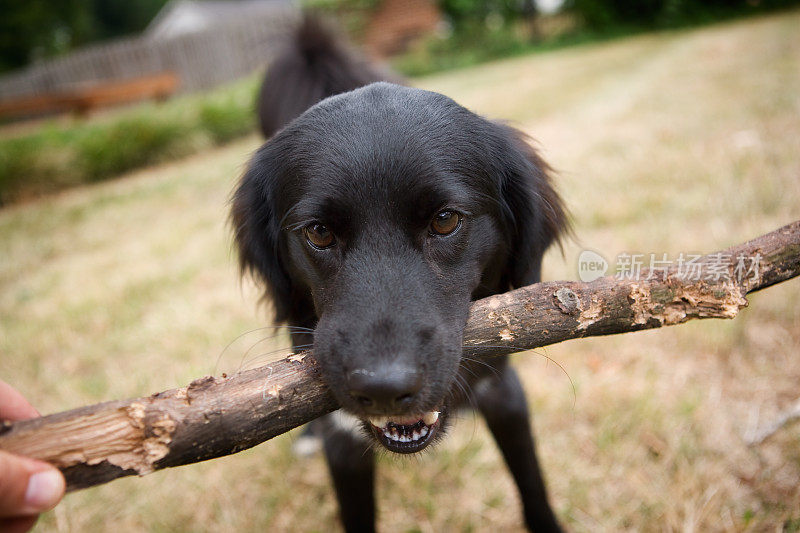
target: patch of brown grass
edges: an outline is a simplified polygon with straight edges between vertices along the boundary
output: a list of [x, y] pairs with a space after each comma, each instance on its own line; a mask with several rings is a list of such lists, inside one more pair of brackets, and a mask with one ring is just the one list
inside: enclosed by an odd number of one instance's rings
[[[504, 61], [418, 81], [488, 116], [513, 120], [540, 141], [545, 157], [560, 170], [559, 186], [574, 214], [579, 241], [546, 258], [545, 277], [576, 279], [577, 254], [586, 246], [613, 260], [618, 252], [668, 253], [713, 251], [745, 240], [800, 218], [800, 68], [800, 12], [694, 30], [646, 36]], [[794, 280], [752, 296], [751, 306], [732, 322], [697, 322], [658, 331], [570, 342], [539, 351], [563, 365], [569, 375], [533, 351], [515, 358], [530, 397], [541, 456], [555, 508], [566, 526], [574, 531], [661, 530], [731, 531], [798, 530], [800, 518], [800, 425], [788, 425], [761, 445], [748, 448], [742, 435], [775, 417], [800, 396], [800, 283]], [[0, 349], [3, 375], [45, 412], [170, 388], [207, 373], [228, 371], [265, 361], [286, 339], [268, 330], [254, 331], [225, 348], [238, 334], [268, 324], [268, 313], [256, 311], [257, 291], [249, 284], [239, 285], [226, 224], [227, 196], [257, 138], [250, 138], [187, 160], [0, 212]], [[298, 459], [290, 451], [293, 434], [234, 456], [74, 493], [40, 522], [40, 530], [75, 531], [109, 530], [204, 531], [257, 529], [323, 531], [336, 527], [336, 509], [322, 458]], [[381, 458], [378, 483], [383, 531], [509, 531], [522, 529], [515, 489], [481, 420], [468, 414], [440, 447], [414, 459]]]

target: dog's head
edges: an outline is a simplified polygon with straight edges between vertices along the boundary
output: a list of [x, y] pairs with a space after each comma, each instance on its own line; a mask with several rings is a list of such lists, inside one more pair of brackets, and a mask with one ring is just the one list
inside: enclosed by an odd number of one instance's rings
[[242, 267], [264, 282], [267, 297], [274, 303], [277, 320], [299, 325], [316, 323], [313, 349], [326, 381], [343, 408], [366, 421], [377, 439], [391, 451], [407, 453], [422, 450], [442, 427], [457, 381], [462, 351], [462, 333], [472, 299], [538, 280], [542, 252], [556, 239], [566, 223], [562, 206], [547, 177], [547, 168], [517, 131], [477, 116], [440, 94], [380, 82], [321, 102], [283, 129], [255, 154], [234, 195], [232, 217]]

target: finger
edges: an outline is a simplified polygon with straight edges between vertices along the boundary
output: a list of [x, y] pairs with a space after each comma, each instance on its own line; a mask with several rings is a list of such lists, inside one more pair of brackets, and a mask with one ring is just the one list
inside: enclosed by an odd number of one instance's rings
[[24, 533], [28, 531], [33, 527], [39, 516], [29, 516], [27, 517], [22, 517], [7, 519], [0, 519], [0, 530], [4, 533]]
[[4, 518], [34, 515], [53, 508], [63, 496], [65, 488], [65, 481], [62, 474], [56, 469], [46, 463], [0, 451], [0, 517]]
[[38, 417], [39, 413], [23, 396], [12, 387], [0, 379], [0, 420], [21, 420]]

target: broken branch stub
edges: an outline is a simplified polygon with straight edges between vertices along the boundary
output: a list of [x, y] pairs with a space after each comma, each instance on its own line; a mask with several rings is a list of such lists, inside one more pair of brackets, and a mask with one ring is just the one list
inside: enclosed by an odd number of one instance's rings
[[[48, 461], [63, 470], [70, 490], [100, 484], [125, 475], [142, 475], [163, 468], [197, 462], [241, 451], [310, 421], [339, 407], [320, 377], [317, 364], [309, 354], [303, 353], [225, 378], [206, 377], [193, 381], [189, 386], [131, 400], [110, 402], [0, 426], [0, 449]], [[464, 333], [465, 354], [473, 358], [485, 358], [540, 347], [575, 338], [629, 332], [677, 324], [696, 318], [734, 318], [747, 303], [744, 295], [791, 278], [800, 274], [800, 220], [744, 244], [702, 258], [695, 264], [713, 266], [714, 276], [694, 279], [678, 268], [644, 272], [636, 279], [601, 278], [592, 282], [550, 282], [536, 284], [474, 302]], [[744, 272], [739, 270], [742, 258], [758, 258], [758, 268]]]

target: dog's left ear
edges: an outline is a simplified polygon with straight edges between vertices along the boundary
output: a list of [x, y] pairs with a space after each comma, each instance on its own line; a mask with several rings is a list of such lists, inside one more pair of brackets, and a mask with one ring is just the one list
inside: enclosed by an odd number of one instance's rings
[[280, 223], [276, 209], [276, 180], [281, 171], [278, 164], [279, 159], [275, 154], [275, 141], [270, 141], [261, 147], [252, 158], [233, 195], [230, 219], [234, 235], [234, 243], [238, 251], [242, 275], [249, 272], [257, 282], [262, 282], [265, 290], [264, 299], [271, 301], [275, 308], [275, 323], [286, 322], [292, 313], [292, 286], [281, 256], [279, 243], [280, 233]]
[[541, 263], [545, 251], [553, 243], [561, 244], [561, 239], [571, 231], [567, 213], [562, 200], [554, 188], [551, 177], [552, 169], [537, 153], [524, 133], [503, 124], [495, 124], [503, 132], [505, 146], [499, 164], [502, 174], [500, 185], [507, 230], [509, 235], [510, 255], [506, 274], [512, 288], [520, 287], [540, 281]]

